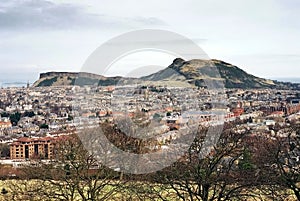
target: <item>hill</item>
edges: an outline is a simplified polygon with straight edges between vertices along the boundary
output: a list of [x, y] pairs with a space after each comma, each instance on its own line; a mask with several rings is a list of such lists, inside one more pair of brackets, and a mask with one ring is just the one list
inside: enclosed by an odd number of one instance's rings
[[170, 66], [156, 73], [152, 74], [148, 76], [142, 77], [143, 80], [154, 80], [152, 81], [161, 80], [169, 81], [172, 80], [182, 81], [199, 86], [204, 86], [208, 84], [213, 82], [217, 85], [223, 84], [227, 88], [272, 88], [276, 86], [276, 84], [274, 81], [256, 77], [247, 73], [241, 69], [236, 66], [230, 64], [219, 60], [200, 60], [198, 59], [187, 61], [182, 60], [184, 59], [176, 58]]
[[148, 83], [147, 82], [163, 84], [169, 82], [181, 86], [191, 85], [199, 87], [204, 87], [210, 85], [216, 88], [222, 87], [231, 88], [240, 88], [244, 89], [257, 88], [267, 88], [290, 89], [294, 89], [299, 88], [299, 84], [294, 84], [286, 82], [281, 82], [257, 77], [246, 72], [238, 67], [220, 60], [203, 60], [197, 59], [186, 61], [180, 58], [177, 58], [166, 68], [150, 75], [139, 78], [129, 78], [117, 76], [115, 77], [105, 77], [105, 76], [88, 73], [53, 72], [43, 73], [40, 74], [40, 79], [35, 82], [33, 86], [37, 87], [46, 86], [73, 85], [97, 85], [104, 86], [120, 84], [127, 84], [137, 80]]
[[40, 76], [39, 80], [36, 81], [33, 85], [34, 87], [51, 86], [73, 85], [95, 85], [95, 84], [103, 86], [115, 85], [123, 78], [118, 76], [114, 77], [107, 77], [90, 73], [79, 72], [48, 72], [46, 73], [41, 73]]

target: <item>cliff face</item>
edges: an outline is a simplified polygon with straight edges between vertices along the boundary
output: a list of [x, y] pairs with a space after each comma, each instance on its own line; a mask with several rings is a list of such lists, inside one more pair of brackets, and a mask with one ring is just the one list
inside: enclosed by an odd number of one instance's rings
[[105, 85], [103, 86], [109, 85], [113, 85], [117, 83], [121, 78], [122, 77], [107, 77], [100, 75], [90, 73], [80, 72], [81, 73], [75, 72], [49, 72], [45, 73], [41, 73], [40, 75], [40, 79], [36, 81], [33, 85], [35, 87], [50, 86], [54, 86], [75, 85], [96, 85], [94, 84], [101, 85]]
[[41, 73], [40, 75], [40, 79], [52, 77], [70, 77], [74, 78], [81, 77], [85, 77], [93, 79], [104, 79], [107, 77], [103, 77], [105, 76], [89, 73], [83, 72], [77, 73], [79, 72], [48, 72], [44, 73]]
[[39, 79], [47, 78], [52, 77], [60, 77], [64, 76], [77, 77], [78, 73], [76, 72], [47, 72], [45, 73], [40, 73], [40, 75]]

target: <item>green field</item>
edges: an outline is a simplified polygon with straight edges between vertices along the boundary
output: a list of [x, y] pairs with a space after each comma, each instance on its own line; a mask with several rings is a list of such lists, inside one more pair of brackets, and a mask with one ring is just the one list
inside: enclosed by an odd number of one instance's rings
[[[47, 201], [62, 200], [66, 200], [79, 201], [84, 200], [81, 195], [77, 192], [71, 195], [70, 193], [71, 191], [65, 185], [65, 189], [61, 189], [47, 182], [39, 180], [0, 180], [1, 193], [0, 196], [0, 201], [13, 200], [24, 200], [33, 201], [42, 200]], [[177, 196], [175, 191], [168, 188], [164, 185], [142, 182], [129, 182], [131, 183], [122, 184], [117, 187], [113, 184], [104, 186], [101, 190], [96, 200], [123, 200], [165, 200], [171, 200], [169, 201], [178, 200], [184, 200]], [[268, 201], [274, 200], [274, 197], [272, 198], [266, 195], [259, 195], [264, 193], [258, 189], [254, 191], [257, 197], [244, 199], [242, 199], [251, 201], [258, 200]], [[287, 191], [277, 192], [277, 193], [282, 195], [285, 194], [290, 196], [285, 196], [284, 200], [291, 201], [297, 200], [292, 194], [292, 192]], [[56, 198], [49, 196], [52, 192], [55, 196], [62, 193], [64, 190], [65, 196], [57, 197]], [[47, 192], [41, 192], [40, 190], [44, 189], [48, 184]], [[187, 195], [185, 200], [191, 200]], [[84, 192], [87, 193], [88, 189], [87, 187]], [[60, 184], [64, 184], [61, 181]], [[67, 196], [65, 195], [70, 194]]]

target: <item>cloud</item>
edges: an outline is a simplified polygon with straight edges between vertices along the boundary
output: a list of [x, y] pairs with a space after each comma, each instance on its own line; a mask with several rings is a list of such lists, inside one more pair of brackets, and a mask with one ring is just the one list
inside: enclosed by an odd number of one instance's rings
[[167, 24], [163, 21], [157, 18], [153, 17], [136, 17], [132, 19], [128, 18], [126, 18], [130, 21], [134, 21], [139, 24], [148, 25], [165, 25]]
[[117, 27], [135, 27], [145, 25], [160, 25], [164, 24], [161, 20], [151, 17], [148, 18], [142, 17], [127, 18], [123, 19], [116, 17], [98, 14], [88, 13], [84, 7], [65, 3], [55, 3], [45, 0], [2, 0], [0, 4], [0, 30], [31, 29], [68, 29], [77, 28], [94, 27], [103, 28], [110, 27], [108, 28]]

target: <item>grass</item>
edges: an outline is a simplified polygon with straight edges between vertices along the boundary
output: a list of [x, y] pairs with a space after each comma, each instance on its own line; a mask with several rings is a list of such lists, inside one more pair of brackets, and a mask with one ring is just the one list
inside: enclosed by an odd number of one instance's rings
[[[167, 186], [159, 184], [144, 182], [129, 182], [119, 186], [118, 190], [115, 189], [115, 185], [108, 185], [104, 187], [100, 193], [102, 197], [106, 194], [111, 194], [107, 200], [147, 200], [161, 200], [158, 195], [162, 196], [168, 200], [180, 200], [176, 195], [175, 191], [165, 187]], [[40, 186], [47, 187], [42, 189], [47, 189], [48, 193], [57, 193], [61, 192], [59, 189], [48, 182], [44, 182], [40, 180], [0, 180], [0, 201], [11, 200], [50, 200], [58, 200], [44, 195], [40, 192], [38, 196], [36, 192], [40, 190]], [[293, 196], [293, 192], [289, 190], [283, 190], [275, 192], [279, 195], [286, 195], [283, 200], [292, 201], [297, 199]], [[265, 194], [258, 199], [246, 199], [250, 201], [259, 200], [269, 201], [267, 200], [275, 200]], [[73, 195], [73, 201], [78, 201], [82, 200], [78, 192]], [[263, 193], [260, 189], [255, 189], [254, 192], [257, 196]], [[3, 189], [7, 190], [7, 194], [2, 194]], [[86, 192], [89, 189], [85, 188]]]

